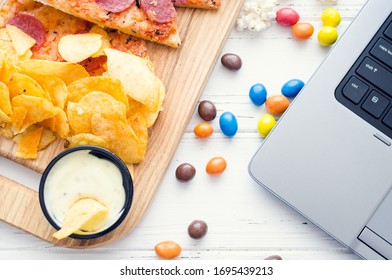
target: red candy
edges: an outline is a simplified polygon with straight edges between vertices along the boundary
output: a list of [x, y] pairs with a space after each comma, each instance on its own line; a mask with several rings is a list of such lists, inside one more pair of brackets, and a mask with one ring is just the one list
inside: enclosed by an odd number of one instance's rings
[[299, 21], [300, 17], [298, 13], [293, 9], [291, 8], [290, 8], [287, 7], [279, 9], [276, 13], [276, 22], [281, 25], [284, 26], [292, 26], [296, 24]]

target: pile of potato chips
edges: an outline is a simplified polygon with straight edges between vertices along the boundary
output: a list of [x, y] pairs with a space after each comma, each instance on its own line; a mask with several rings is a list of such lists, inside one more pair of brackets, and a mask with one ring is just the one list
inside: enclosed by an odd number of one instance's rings
[[[8, 25], [0, 30], [0, 135], [13, 140], [18, 144], [17, 156], [26, 159], [36, 159], [39, 150], [44, 149], [59, 137], [67, 139], [71, 147], [79, 145], [97, 145], [111, 150], [128, 164], [141, 162], [145, 155], [148, 138], [148, 128], [153, 125], [161, 109], [165, 94], [165, 89], [161, 81], [155, 74], [150, 61], [131, 54], [122, 52], [108, 47], [108, 37], [105, 30], [97, 28], [89, 33], [64, 36], [58, 47], [58, 52], [66, 62], [31, 59], [32, 55], [31, 47], [35, 45], [35, 40], [16, 27]], [[105, 67], [106, 71], [100, 76], [91, 76], [78, 62], [97, 55], [104, 55], [108, 58]]]

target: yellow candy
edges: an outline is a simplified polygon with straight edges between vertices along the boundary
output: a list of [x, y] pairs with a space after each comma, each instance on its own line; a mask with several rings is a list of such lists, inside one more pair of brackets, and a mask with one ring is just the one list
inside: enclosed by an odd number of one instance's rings
[[323, 46], [329, 46], [335, 43], [338, 37], [338, 33], [335, 27], [329, 26], [325, 26], [319, 31], [318, 36], [318, 40], [320, 45]]
[[339, 12], [334, 8], [328, 8], [324, 10], [321, 16], [321, 19], [324, 25], [329, 26], [336, 27], [340, 24], [341, 20], [341, 17]]
[[259, 133], [263, 138], [267, 137], [267, 136], [274, 126], [275, 126], [276, 122], [274, 117], [270, 114], [265, 114], [259, 119], [257, 127]]

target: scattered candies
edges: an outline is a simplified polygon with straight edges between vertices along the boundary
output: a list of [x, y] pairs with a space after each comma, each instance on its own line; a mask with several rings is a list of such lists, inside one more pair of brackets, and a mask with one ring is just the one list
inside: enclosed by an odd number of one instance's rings
[[205, 121], [210, 121], [214, 119], [215, 119], [217, 112], [215, 105], [211, 101], [205, 100], [204, 100], [200, 102], [198, 106], [198, 113], [201, 118]]
[[220, 127], [224, 135], [225, 135], [228, 137], [233, 137], [236, 133], [238, 129], [238, 125], [236, 117], [230, 112], [224, 112], [220, 117], [219, 121]]
[[292, 36], [298, 40], [304, 40], [308, 39], [312, 36], [314, 32], [314, 28], [312, 24], [305, 22], [299, 22], [292, 26]]
[[288, 99], [283, 95], [276, 95], [268, 97], [265, 104], [268, 111], [272, 114], [277, 114], [275, 115], [281, 114], [289, 107], [290, 103]]
[[282, 260], [282, 257], [278, 255], [272, 255], [266, 258], [264, 259], [267, 260]]
[[281, 25], [284, 26], [292, 26], [298, 22], [300, 17], [298, 13], [293, 9], [288, 7], [283, 7], [285, 8], [280, 8], [276, 13], [276, 22]]
[[199, 138], [206, 138], [210, 137], [213, 133], [214, 129], [213, 129], [212, 125], [206, 122], [202, 122], [198, 124], [194, 127], [194, 134]]
[[329, 46], [335, 43], [338, 37], [338, 33], [335, 27], [329, 26], [325, 26], [319, 31], [318, 36], [318, 40], [320, 45], [323, 46]]
[[177, 167], [175, 174], [177, 179], [182, 182], [187, 182], [193, 179], [196, 173], [196, 170], [194, 166], [188, 163], [183, 163]]
[[242, 66], [242, 62], [241, 58], [237, 55], [232, 53], [227, 53], [222, 56], [221, 61], [222, 65], [224, 66], [230, 70], [234, 71], [239, 70]]
[[254, 105], [259, 106], [263, 105], [265, 102], [267, 98], [267, 91], [264, 85], [260, 83], [257, 83], [250, 88], [249, 92], [249, 96]]
[[257, 127], [259, 133], [263, 138], [267, 137], [267, 136], [272, 129], [275, 125], [276, 123], [275, 119], [272, 115], [268, 114], [265, 114], [259, 119]]
[[176, 242], [172, 241], [165, 241], [157, 244], [154, 248], [155, 251], [158, 256], [164, 259], [172, 259], [180, 255], [181, 251], [181, 247]]
[[203, 237], [207, 234], [208, 229], [208, 225], [204, 221], [200, 220], [194, 220], [188, 227], [188, 233], [191, 238], [195, 239], [199, 239]]
[[222, 157], [215, 157], [211, 159], [210, 159], [207, 164], [206, 167], [206, 172], [210, 175], [212, 176], [220, 174], [226, 169], [227, 164], [226, 160]]
[[341, 20], [341, 18], [340, 13], [336, 9], [331, 7], [324, 10], [321, 16], [321, 19], [324, 25], [329, 26], [336, 27], [340, 24]]
[[281, 89], [282, 94], [287, 97], [294, 97], [300, 92], [304, 85], [304, 82], [298, 79], [291, 79], [284, 84]]

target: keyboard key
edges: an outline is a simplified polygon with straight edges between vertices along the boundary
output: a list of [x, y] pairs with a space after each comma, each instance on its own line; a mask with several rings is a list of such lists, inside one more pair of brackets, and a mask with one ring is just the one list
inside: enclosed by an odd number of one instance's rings
[[388, 127], [392, 128], [392, 109], [391, 109], [384, 118], [383, 121], [383, 123], [387, 125]]
[[392, 39], [392, 22], [385, 31], [384, 34], [391, 39]]
[[359, 103], [370, 87], [354, 76], [350, 78], [350, 79], [347, 83], [343, 89], [343, 95], [354, 103], [359, 105]]
[[390, 67], [392, 67], [392, 44], [381, 38], [380, 38], [370, 52], [373, 56], [377, 58], [381, 61], [383, 62]]
[[379, 118], [388, 106], [390, 102], [390, 101], [379, 93], [375, 91], [372, 91], [362, 106], [363, 109], [376, 118]]
[[365, 79], [384, 91], [389, 95], [392, 96], [392, 73], [376, 62], [368, 57], [366, 57], [357, 69], [356, 72]]

